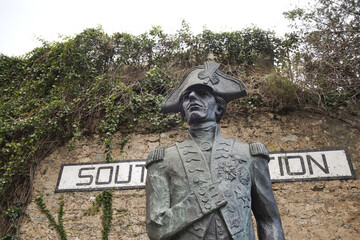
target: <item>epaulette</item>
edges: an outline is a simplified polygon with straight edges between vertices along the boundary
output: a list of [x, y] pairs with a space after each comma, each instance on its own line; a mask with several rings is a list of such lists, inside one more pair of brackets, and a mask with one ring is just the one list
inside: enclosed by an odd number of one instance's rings
[[266, 148], [262, 143], [258, 142], [251, 142], [253, 143], [249, 143], [250, 150], [250, 154], [254, 156], [259, 156], [263, 157], [269, 161], [270, 159], [269, 154]]
[[164, 148], [162, 147], [158, 147], [150, 152], [147, 158], [146, 163], [146, 168], [148, 168], [152, 163], [163, 160], [165, 154], [164, 152]]

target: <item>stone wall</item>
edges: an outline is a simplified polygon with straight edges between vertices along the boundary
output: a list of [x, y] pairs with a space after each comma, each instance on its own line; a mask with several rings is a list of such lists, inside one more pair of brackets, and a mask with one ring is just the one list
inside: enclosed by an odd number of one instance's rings
[[[273, 188], [282, 219], [286, 239], [360, 239], [360, 180], [345, 180], [274, 183]], [[65, 202], [64, 226], [69, 239], [101, 239], [101, 220], [102, 212], [86, 215], [100, 192], [88, 192], [54, 193], [61, 164], [93, 162], [105, 162], [103, 143], [99, 137], [95, 135], [78, 142], [75, 150], [71, 151], [65, 146], [56, 150], [41, 162], [36, 171], [33, 187], [32, 200], [27, 209], [29, 219], [25, 220], [21, 228], [21, 239], [59, 239], [55, 230], [49, 223], [47, 219], [39, 210], [34, 201], [36, 196], [43, 195], [45, 203], [50, 211], [55, 217], [59, 207], [59, 201], [62, 197]], [[347, 148], [357, 176], [360, 174], [360, 131], [342, 121], [314, 113], [304, 112], [296, 112], [280, 115], [259, 111], [249, 115], [232, 117], [228, 115], [220, 125], [223, 137], [245, 142], [259, 141], [265, 144], [269, 151], [314, 149], [343, 147]], [[148, 239], [145, 230], [145, 193], [144, 189], [113, 191], [113, 221], [109, 239]], [[160, 134], [146, 134], [134, 133], [120, 152], [120, 132], [115, 138], [113, 155], [115, 160], [140, 159], [145, 159], [150, 150], [158, 146], [168, 146], [174, 142], [186, 139], [186, 134], [184, 130], [179, 128]]]

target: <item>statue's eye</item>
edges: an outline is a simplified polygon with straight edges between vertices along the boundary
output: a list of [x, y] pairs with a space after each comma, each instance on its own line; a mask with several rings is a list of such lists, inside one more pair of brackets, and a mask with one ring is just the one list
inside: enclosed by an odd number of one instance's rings
[[186, 92], [183, 96], [183, 101], [190, 99], [189, 98], [189, 94], [187, 93]]
[[198, 95], [202, 97], [208, 96], [208, 93], [205, 91], [200, 91], [199, 90]]

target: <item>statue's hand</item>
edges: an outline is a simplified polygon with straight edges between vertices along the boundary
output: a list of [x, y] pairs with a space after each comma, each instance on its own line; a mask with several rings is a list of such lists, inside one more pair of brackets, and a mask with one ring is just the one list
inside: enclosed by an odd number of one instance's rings
[[194, 190], [197, 200], [200, 206], [202, 212], [205, 214], [209, 213], [221, 207], [226, 205], [227, 203], [221, 190], [218, 186], [218, 182], [212, 182], [212, 183], [204, 185], [195, 189]]

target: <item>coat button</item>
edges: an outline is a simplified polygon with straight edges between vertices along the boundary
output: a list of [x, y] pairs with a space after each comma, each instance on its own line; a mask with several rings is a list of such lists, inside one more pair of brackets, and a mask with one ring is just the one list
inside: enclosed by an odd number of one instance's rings
[[197, 231], [201, 229], [202, 227], [200, 223], [198, 222], [196, 223], [195, 223], [193, 227], [195, 231]]
[[204, 188], [200, 188], [198, 192], [200, 196], [201, 194], [201, 196], [205, 195], [206, 191]]
[[201, 201], [205, 203], [209, 201], [209, 198], [207, 197], [203, 197], [202, 196]]
[[210, 210], [211, 210], [211, 204], [207, 203], [204, 205], [205, 209]]

